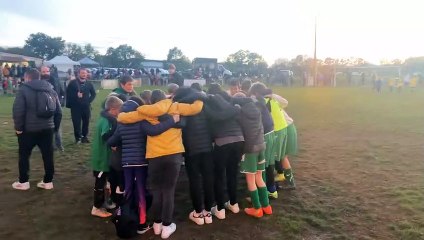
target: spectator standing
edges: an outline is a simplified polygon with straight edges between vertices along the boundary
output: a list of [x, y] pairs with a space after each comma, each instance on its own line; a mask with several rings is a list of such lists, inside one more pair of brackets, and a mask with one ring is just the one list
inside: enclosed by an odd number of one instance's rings
[[27, 71], [27, 67], [28, 66], [24, 65], [22, 67], [22, 74], [21, 79], [23, 80], [25, 72]]
[[3, 73], [4, 79], [7, 79], [10, 75], [10, 68], [8, 64], [6, 64], [3, 69]]
[[45, 174], [43, 180], [37, 184], [37, 187], [48, 190], [53, 189], [54, 162], [53, 157], [53, 137], [54, 131], [57, 131], [60, 125], [62, 114], [58, 98], [56, 93], [48, 82], [40, 80], [40, 73], [35, 69], [30, 69], [25, 75], [25, 82], [16, 97], [13, 107], [13, 116], [16, 133], [18, 138], [19, 150], [19, 181], [12, 184], [13, 188], [19, 190], [27, 190], [30, 188], [29, 179], [29, 160], [32, 150], [35, 146], [39, 147], [43, 158]]
[[[66, 107], [71, 109], [71, 114], [74, 130], [74, 135], [76, 144], [85, 143], [90, 143], [89, 139], [88, 141], [89, 124], [91, 113], [91, 104], [94, 100], [96, 96], [96, 92], [93, 86], [87, 79], [88, 74], [86, 69], [82, 68], [79, 71], [79, 77], [69, 83], [66, 92]], [[81, 127], [81, 122], [82, 124], [82, 130]]]
[[169, 67], [169, 79], [168, 83], [174, 83], [181, 87], [184, 85], [184, 80], [182, 76], [178, 73], [176, 72], [176, 68], [174, 64], [171, 64]]
[[163, 85], [163, 84], [161, 76], [161, 72], [160, 72], [159, 68], [156, 68], [155, 80], [157, 85]]
[[15, 64], [12, 64], [11, 68], [10, 69], [10, 76], [12, 77], [16, 77], [17, 73], [16, 75], [16, 68]]
[[[60, 104], [61, 105], [57, 107], [62, 107], [64, 102], [64, 98], [65, 96], [64, 91], [60, 83], [60, 81], [52, 76], [48, 67], [44, 66], [42, 67], [41, 68], [41, 80], [44, 80], [48, 82], [52, 85], [54, 90], [57, 94], [59, 99]], [[55, 144], [55, 148], [63, 152], [64, 150], [63, 144], [62, 141], [62, 132], [60, 127], [54, 134]]]
[[150, 85], [155, 85], [155, 71], [152, 67], [150, 70], [149, 80], [150, 78]]
[[20, 63], [17, 67], [17, 76], [19, 79], [22, 78], [23, 74], [22, 71], [22, 67]]

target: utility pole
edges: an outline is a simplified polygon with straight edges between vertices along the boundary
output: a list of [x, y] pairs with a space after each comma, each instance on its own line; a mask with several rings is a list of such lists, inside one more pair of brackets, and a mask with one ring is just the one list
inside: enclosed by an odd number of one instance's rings
[[314, 38], [315, 36], [314, 47], [314, 70], [313, 74], [314, 78], [313, 77], [314, 81], [313, 83], [315, 87], [316, 85], [317, 87], [317, 17], [315, 17], [315, 34]]

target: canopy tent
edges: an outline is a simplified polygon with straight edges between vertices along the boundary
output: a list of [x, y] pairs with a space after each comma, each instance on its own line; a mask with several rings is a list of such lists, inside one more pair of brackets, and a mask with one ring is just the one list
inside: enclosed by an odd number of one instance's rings
[[72, 60], [68, 57], [63, 55], [61, 56], [57, 56], [50, 60], [45, 62], [45, 64], [49, 66], [53, 65], [57, 67], [58, 71], [62, 72], [66, 72], [70, 69], [73, 69], [73, 66], [78, 65], [80, 65], [80, 63]]
[[0, 52], [0, 62], [7, 62], [11, 63], [16, 62], [22, 63], [23, 62], [34, 62], [36, 66], [40, 66], [43, 60], [43, 59], [32, 57], [22, 55]]
[[85, 57], [83, 58], [78, 61], [81, 65], [81, 66], [92, 67], [98, 67], [99, 65], [100, 64], [95, 61], [87, 57]]

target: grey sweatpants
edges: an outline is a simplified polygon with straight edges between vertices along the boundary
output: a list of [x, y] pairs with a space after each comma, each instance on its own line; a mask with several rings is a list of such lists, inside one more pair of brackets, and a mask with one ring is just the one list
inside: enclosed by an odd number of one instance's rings
[[183, 158], [181, 154], [175, 154], [171, 155], [168, 155], [156, 158], [149, 159], [148, 176], [148, 186], [153, 198], [150, 214], [155, 223], [162, 223], [166, 226], [170, 225], [172, 222], [172, 218], [174, 210], [174, 199], [175, 189], [182, 163]]

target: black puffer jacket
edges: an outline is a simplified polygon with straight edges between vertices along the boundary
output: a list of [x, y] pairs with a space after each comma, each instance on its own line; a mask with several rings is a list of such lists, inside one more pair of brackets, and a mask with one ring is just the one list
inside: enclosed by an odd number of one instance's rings
[[[183, 134], [183, 142], [185, 149], [185, 154], [190, 156], [201, 153], [208, 152], [212, 152], [212, 138], [208, 123], [208, 119], [204, 109], [200, 113], [194, 116], [186, 117], [183, 118], [185, 122], [184, 126], [182, 130]], [[174, 102], [187, 103], [192, 103], [196, 100], [200, 100], [204, 101], [204, 104], [207, 104], [207, 95], [203, 92], [199, 92], [191, 88], [181, 87], [183, 88], [178, 89], [173, 99]]]
[[244, 153], [256, 153], [265, 149], [264, 133], [261, 116], [261, 113], [259, 109], [256, 105], [251, 98], [233, 98], [233, 103], [241, 106], [241, 113], [239, 116], [239, 122], [242, 128], [244, 136], [245, 141], [244, 148]]
[[[32, 81], [24, 83], [17, 94], [13, 107], [13, 115], [15, 130], [19, 131], [30, 132], [37, 132], [43, 130], [49, 129], [53, 129], [57, 130], [59, 128], [62, 116], [62, 112], [60, 106], [59, 100], [56, 93], [53, 89], [52, 85], [46, 81], [42, 80], [32, 80]], [[56, 96], [56, 111], [53, 117], [49, 118], [41, 118], [37, 117], [36, 110], [36, 96], [37, 90], [45, 91], [49, 91]]]
[[237, 117], [240, 112], [240, 108], [232, 105], [228, 102], [220, 95], [213, 95], [208, 97], [208, 102], [204, 106], [204, 110], [207, 116], [211, 120], [210, 124], [212, 131], [213, 139], [233, 136], [244, 136], [240, 125], [237, 121]]
[[183, 141], [186, 152], [186, 154], [191, 155], [207, 152], [212, 152], [212, 141], [213, 143], [211, 132], [209, 128], [207, 115], [203, 109], [199, 114], [186, 118], [186, 125], [183, 129]]

